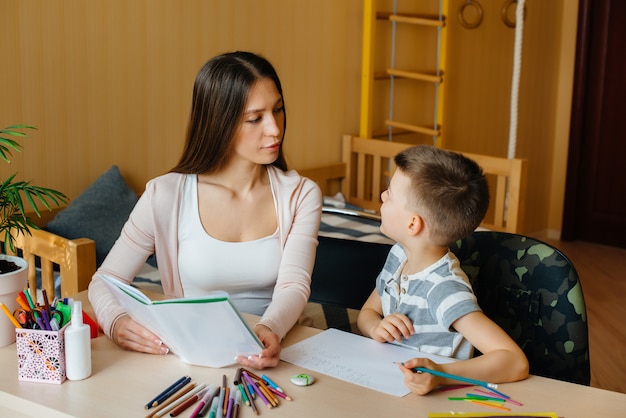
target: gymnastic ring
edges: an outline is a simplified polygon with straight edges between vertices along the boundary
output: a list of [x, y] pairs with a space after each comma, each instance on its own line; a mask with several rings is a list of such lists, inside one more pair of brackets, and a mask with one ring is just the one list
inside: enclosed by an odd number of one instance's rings
[[[514, 2], [516, 4], [519, 2], [516, 0], [506, 0], [504, 4], [503, 5], [501, 15], [502, 15], [502, 19], [505, 25], [510, 28], [515, 28], [517, 23], [508, 18], [508, 11], [511, 6]], [[526, 2], [524, 5], [523, 16], [525, 20], [526, 17]]]
[[[483, 17], [483, 9], [481, 5], [477, 2], [473, 0], [467, 0], [467, 2], [460, 7], [458, 13], [458, 18], [460, 22], [461, 26], [467, 29], [474, 29], [478, 27], [482, 23]], [[474, 22], [468, 22], [465, 18], [464, 11], [468, 6], [472, 6], [475, 10], [478, 16]]]

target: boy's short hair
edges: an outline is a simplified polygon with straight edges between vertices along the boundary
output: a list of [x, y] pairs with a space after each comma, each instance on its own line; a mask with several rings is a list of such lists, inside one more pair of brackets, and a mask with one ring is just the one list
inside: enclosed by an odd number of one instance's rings
[[431, 238], [435, 244], [448, 246], [455, 241], [468, 235], [478, 227], [486, 214], [489, 204], [489, 187], [481, 167], [474, 161], [458, 153], [441, 149], [428, 145], [417, 145], [401, 151], [394, 159], [396, 166], [410, 179], [411, 189], [407, 198], [410, 209], [418, 211], [429, 227]]

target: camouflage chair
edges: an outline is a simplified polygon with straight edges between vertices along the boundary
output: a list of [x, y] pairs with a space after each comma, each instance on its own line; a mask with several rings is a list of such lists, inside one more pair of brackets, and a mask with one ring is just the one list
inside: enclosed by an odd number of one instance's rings
[[451, 246], [451, 251], [457, 255], [474, 288], [479, 303], [485, 314], [506, 331], [524, 351], [529, 361], [531, 374], [587, 385], [591, 384], [586, 310], [581, 285], [576, 271], [569, 259], [556, 248], [535, 239], [515, 234], [489, 231], [477, 232]]

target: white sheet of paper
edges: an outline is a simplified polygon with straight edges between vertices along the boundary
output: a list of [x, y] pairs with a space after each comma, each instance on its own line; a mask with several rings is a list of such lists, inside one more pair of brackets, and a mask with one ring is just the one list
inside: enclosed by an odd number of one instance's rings
[[406, 347], [385, 343], [380, 343], [369, 338], [335, 329], [329, 329], [285, 348], [281, 352], [281, 359], [287, 362], [355, 384], [385, 393], [401, 397], [411, 392], [403, 383], [403, 375], [395, 363], [405, 361], [411, 358], [420, 357], [428, 358], [437, 363], [448, 363], [456, 360], [428, 354]]

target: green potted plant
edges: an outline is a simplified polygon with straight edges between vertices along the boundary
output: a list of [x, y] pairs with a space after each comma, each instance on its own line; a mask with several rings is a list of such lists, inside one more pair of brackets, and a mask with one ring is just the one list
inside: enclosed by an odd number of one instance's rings
[[[15, 180], [16, 174], [12, 174], [5, 180], [0, 183], [0, 238], [2, 250], [0, 254], [0, 301], [9, 308], [17, 308], [16, 299], [18, 292], [27, 287], [27, 264], [25, 260], [19, 257], [7, 255], [7, 248], [12, 253], [16, 252], [15, 239], [19, 234], [30, 234], [30, 229], [40, 229], [27, 215], [27, 210], [32, 210], [36, 215], [40, 216], [39, 204], [51, 211], [51, 202], [57, 206], [68, 202], [68, 198], [61, 192], [48, 188], [33, 185], [28, 181]], [[22, 146], [18, 141], [26, 136], [23, 130], [36, 128], [30, 125], [12, 125], [0, 130], [0, 158], [9, 164], [13, 151], [21, 152]], [[11, 322], [6, 318], [0, 318], [0, 347], [10, 344], [15, 340], [15, 333]]]

